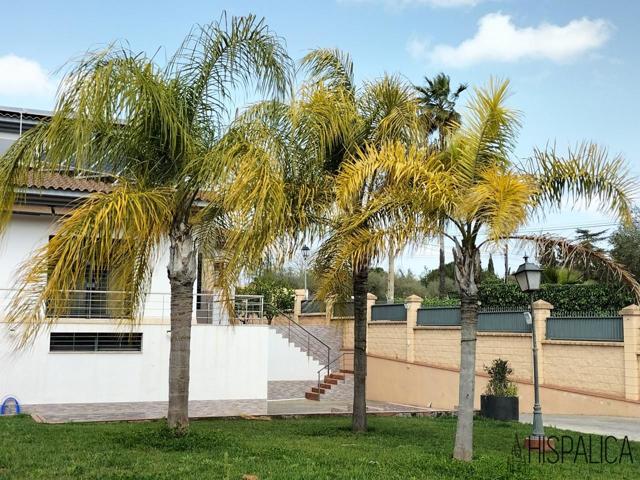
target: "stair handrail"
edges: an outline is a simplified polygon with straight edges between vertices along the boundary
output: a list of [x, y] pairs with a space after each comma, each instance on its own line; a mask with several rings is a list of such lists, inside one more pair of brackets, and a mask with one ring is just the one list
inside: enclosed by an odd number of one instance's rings
[[341, 353], [336, 357], [332, 360], [328, 362], [326, 366], [322, 367], [317, 373], [318, 379], [318, 389], [321, 389], [320, 384], [322, 383], [320, 379], [321, 378], [321, 374], [326, 368], [327, 372], [327, 375], [330, 375], [331, 371], [330, 370], [330, 366], [338, 360], [342, 358], [346, 355], [353, 355], [354, 352], [348, 351], [346, 351]]
[[[294, 331], [302, 331], [306, 335], [307, 345], [307, 354], [312, 355], [310, 348], [310, 339], [312, 338], [324, 348], [326, 348], [327, 352], [327, 363], [331, 362], [330, 361], [331, 353], [331, 347], [316, 336], [293, 319], [292, 316], [273, 305], [269, 303], [267, 303], [275, 312], [278, 316], [284, 316], [288, 321], [288, 335], [291, 339], [291, 329], [293, 325]], [[299, 330], [294, 330], [297, 328]]]

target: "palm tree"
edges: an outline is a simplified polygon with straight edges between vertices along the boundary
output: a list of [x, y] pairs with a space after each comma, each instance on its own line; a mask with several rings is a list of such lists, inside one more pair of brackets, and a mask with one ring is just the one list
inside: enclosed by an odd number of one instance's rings
[[52, 119], [28, 131], [4, 156], [0, 163], [2, 226], [7, 225], [16, 189], [28, 175], [37, 176], [50, 169], [72, 177], [90, 171], [103, 173], [113, 179], [110, 193], [93, 194], [60, 223], [57, 235], [35, 254], [21, 280], [9, 314], [10, 321], [24, 325], [26, 339], [48, 322], [53, 322], [63, 313], [70, 295], [88, 269], [92, 272], [109, 271], [111, 290], [122, 290], [127, 320], [134, 321], [142, 309], [154, 262], [160, 249], [170, 247], [168, 274], [171, 290], [171, 331], [168, 424], [178, 434], [188, 430], [189, 364], [193, 289], [196, 276], [196, 250], [211, 251], [220, 246], [224, 214], [215, 196], [219, 185], [243, 179], [229, 177], [230, 166], [216, 148], [224, 128], [230, 101], [237, 87], [255, 85], [261, 92], [279, 94], [289, 86], [289, 61], [281, 39], [273, 34], [264, 22], [253, 16], [228, 18], [224, 14], [220, 20], [194, 29], [165, 67], [158, 66], [152, 58], [115, 46], [89, 54], [72, 67], [63, 80]]
[[[427, 136], [437, 135], [437, 149], [441, 151], [445, 148], [446, 137], [451, 134], [460, 123], [460, 115], [455, 109], [456, 103], [460, 95], [468, 88], [467, 84], [459, 84], [455, 91], [451, 91], [450, 76], [440, 73], [432, 79], [425, 77], [426, 85], [415, 87], [419, 94], [419, 99], [421, 107], [421, 114], [426, 118], [427, 130]], [[446, 294], [445, 289], [445, 248], [444, 233], [440, 233], [439, 238], [439, 295], [442, 299]]]
[[[574, 198], [598, 199], [602, 209], [627, 222], [631, 219], [631, 199], [636, 187], [620, 157], [610, 159], [605, 151], [594, 144], [583, 144], [563, 157], [553, 150], [535, 150], [530, 160], [523, 164], [515, 163], [512, 156], [517, 137], [519, 114], [506, 106], [508, 83], [491, 81], [487, 88], [477, 90], [469, 106], [470, 114], [461, 128], [448, 138], [444, 151], [440, 153], [413, 147], [408, 149], [390, 145], [378, 151], [368, 153], [351, 167], [343, 195], [357, 194], [369, 182], [372, 172], [385, 178], [386, 187], [378, 196], [369, 199], [369, 208], [359, 222], [385, 215], [392, 209], [397, 209], [396, 218], [406, 217], [406, 228], [396, 224], [397, 232], [390, 232], [400, 244], [413, 234], [416, 241], [442, 233], [442, 218], [455, 227], [455, 235], [444, 232], [454, 244], [455, 278], [461, 295], [461, 346], [458, 419], [454, 452], [454, 458], [469, 461], [472, 455], [476, 336], [478, 309], [478, 287], [480, 276], [480, 249], [487, 244], [503, 242], [509, 238], [534, 244], [537, 249], [553, 247], [562, 250], [564, 259], [587, 258], [600, 264], [610, 273], [630, 285], [640, 299], [640, 285], [618, 264], [602, 253], [560, 238], [516, 235], [517, 230], [549, 209], [559, 208], [566, 196]], [[366, 250], [368, 238], [354, 238], [354, 249]]]
[[[311, 52], [302, 59], [302, 66], [309, 74], [297, 95], [287, 103], [266, 103], [255, 107], [239, 117], [234, 141], [227, 154], [260, 157], [269, 170], [252, 174], [246, 185], [260, 184], [262, 188], [239, 188], [231, 195], [245, 198], [245, 207], [239, 215], [244, 221], [229, 238], [228, 252], [243, 252], [244, 260], [258, 263], [266, 250], [275, 248], [283, 258], [295, 251], [305, 237], [314, 237], [323, 241], [316, 255], [319, 271], [323, 272], [319, 295], [333, 294], [350, 281], [354, 300], [354, 384], [353, 431], [366, 431], [366, 282], [371, 261], [378, 257], [375, 249], [367, 256], [352, 257], [341, 255], [348, 250], [350, 237], [360, 231], [369, 236], [380, 223], [370, 222], [354, 229], [353, 223], [367, 205], [370, 189], [379, 188], [375, 182], [348, 198], [337, 199], [337, 184], [344, 178], [343, 165], [357, 159], [363, 149], [374, 148], [392, 139], [409, 143], [415, 140], [420, 132], [415, 95], [411, 86], [397, 77], [386, 76], [357, 89], [353, 75], [353, 66], [349, 56], [338, 50], [320, 49]], [[229, 258], [229, 272], [238, 272], [239, 258]], [[242, 147], [243, 143], [260, 146], [259, 151]], [[253, 235], [242, 235], [249, 228]]]

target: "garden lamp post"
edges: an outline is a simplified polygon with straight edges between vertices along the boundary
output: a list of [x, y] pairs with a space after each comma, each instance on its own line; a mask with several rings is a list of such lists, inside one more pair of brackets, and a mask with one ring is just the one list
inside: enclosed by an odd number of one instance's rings
[[308, 300], [307, 278], [307, 263], [309, 256], [310, 248], [306, 245], [304, 245], [301, 250], [302, 251], [303, 261], [304, 286], [305, 294], [305, 300]]
[[530, 448], [540, 448], [544, 442], [544, 431], [539, 392], [538, 367], [538, 357], [536, 336], [535, 323], [533, 319], [533, 293], [540, 289], [541, 274], [542, 270], [538, 265], [528, 262], [528, 257], [524, 255], [524, 263], [520, 265], [514, 275], [522, 292], [529, 293], [530, 298], [532, 342], [533, 358], [534, 392], [533, 423], [533, 430], [532, 435], [526, 443]]

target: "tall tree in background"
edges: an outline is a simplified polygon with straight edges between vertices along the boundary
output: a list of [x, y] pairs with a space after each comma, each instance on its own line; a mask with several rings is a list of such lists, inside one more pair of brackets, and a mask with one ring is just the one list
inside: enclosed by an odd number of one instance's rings
[[640, 281], [640, 208], [634, 208], [633, 220], [631, 224], [621, 224], [611, 236], [610, 240], [612, 247], [611, 254], [615, 260], [624, 265], [634, 276], [636, 280]]
[[[405, 225], [404, 240], [414, 234], [418, 241], [422, 238], [427, 240], [443, 232], [442, 218], [446, 218], [455, 229], [455, 234], [444, 232], [454, 244], [455, 276], [461, 299], [461, 345], [458, 413], [454, 452], [455, 459], [470, 461], [473, 455], [473, 409], [475, 394], [477, 320], [478, 316], [478, 290], [480, 278], [480, 249], [487, 244], [503, 242], [510, 238], [534, 244], [537, 249], [550, 246], [562, 249], [567, 262], [577, 258], [597, 260], [613, 275], [629, 285], [640, 299], [640, 286], [627, 271], [607, 256], [582, 245], [558, 238], [545, 236], [517, 236], [516, 232], [533, 219], [551, 209], [560, 208], [566, 199], [598, 199], [602, 209], [628, 224], [631, 218], [631, 199], [637, 190], [637, 183], [630, 177], [622, 157], [610, 159], [604, 150], [594, 144], [586, 143], [569, 151], [565, 158], [552, 151], [535, 150], [531, 159], [523, 164], [514, 162], [513, 156], [519, 125], [519, 114], [507, 106], [508, 82], [491, 82], [487, 88], [477, 89], [469, 105], [469, 114], [458, 131], [448, 137], [444, 152], [434, 152], [413, 147], [408, 149], [390, 145], [381, 150], [368, 153], [350, 168], [349, 192], [355, 194], [368, 184], [372, 172], [386, 180], [382, 197], [369, 198], [369, 205], [361, 221], [387, 214], [395, 207], [405, 222], [396, 225], [398, 229]], [[365, 242], [365, 246], [354, 244], [351, 249], [365, 248], [369, 238], [356, 237], [352, 242]], [[402, 234], [396, 230], [395, 235], [399, 245], [403, 242]], [[415, 218], [412, 223], [409, 212], [414, 212]]]
[[230, 167], [216, 149], [227, 122], [229, 101], [238, 87], [256, 86], [262, 92], [279, 95], [289, 86], [289, 61], [281, 39], [271, 32], [264, 21], [252, 16], [227, 18], [225, 14], [220, 21], [194, 29], [165, 68], [157, 65], [154, 59], [119, 46], [88, 54], [66, 74], [51, 120], [32, 128], [0, 160], [0, 190], [2, 227], [6, 227], [18, 187], [31, 175], [36, 177], [52, 170], [69, 176], [100, 172], [114, 179], [110, 192], [93, 194], [60, 223], [56, 236], [33, 256], [21, 278], [9, 314], [9, 321], [24, 325], [26, 338], [64, 314], [73, 291], [78, 288], [87, 272], [109, 271], [110, 290], [123, 291], [121, 313], [134, 322], [141, 312], [157, 255], [169, 243], [170, 253], [167, 269], [171, 290], [168, 425], [178, 434], [188, 430], [189, 368], [193, 289], [196, 278], [196, 251], [215, 251], [221, 243], [224, 212], [214, 195], [227, 181], [243, 181], [242, 177], [228, 178]]
[[[419, 94], [421, 113], [426, 119], [426, 125], [428, 125], [427, 136], [436, 135], [436, 149], [442, 152], [445, 147], [446, 137], [451, 134], [460, 123], [460, 115], [455, 109], [458, 98], [467, 88], [467, 84], [461, 84], [453, 91], [451, 90], [450, 77], [443, 72], [431, 79], [425, 76], [425, 86], [415, 86]], [[445, 287], [446, 276], [444, 266], [446, 262], [445, 257], [445, 236], [443, 232], [439, 236], [439, 295], [442, 299], [446, 294]]]

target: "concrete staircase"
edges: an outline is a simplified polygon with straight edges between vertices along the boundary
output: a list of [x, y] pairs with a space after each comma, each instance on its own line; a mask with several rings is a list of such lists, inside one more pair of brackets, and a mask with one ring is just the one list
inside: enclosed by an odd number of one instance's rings
[[342, 345], [342, 338], [341, 334], [335, 327], [329, 326], [304, 326], [303, 330], [298, 327], [289, 328], [287, 325], [277, 325], [270, 325], [270, 327], [297, 347], [317, 361], [323, 366], [326, 366], [327, 360], [327, 348], [305, 332], [309, 333], [330, 347], [330, 351], [331, 359], [335, 358], [340, 352]]
[[325, 376], [319, 387], [318, 385], [312, 386], [305, 394], [305, 398], [309, 400], [319, 401], [324, 400], [330, 400], [351, 401], [353, 397], [353, 371], [341, 370], [338, 372], [333, 372]]

